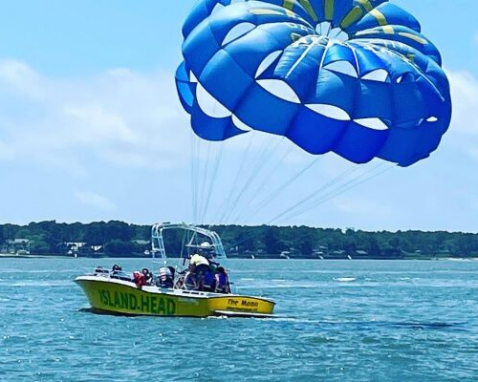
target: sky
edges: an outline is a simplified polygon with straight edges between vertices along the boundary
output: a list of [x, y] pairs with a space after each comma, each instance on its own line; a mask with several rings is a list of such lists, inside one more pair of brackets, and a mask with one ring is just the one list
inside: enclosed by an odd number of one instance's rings
[[[192, 136], [187, 114], [181, 108], [174, 86], [174, 73], [181, 60], [181, 26], [193, 4], [193, 0], [162, 1], [152, 0], [87, 0], [72, 2], [60, 0], [0, 0], [0, 223], [26, 224], [32, 221], [86, 222], [117, 219], [142, 225], [161, 221], [215, 223], [302, 225], [373, 230], [440, 230], [478, 232], [478, 26], [475, 21], [478, 5], [475, 0], [454, 0], [452, 5], [446, 0], [393, 0], [420, 19], [424, 34], [439, 47], [451, 85], [454, 110], [452, 124], [439, 149], [429, 158], [409, 168], [389, 168], [378, 161], [356, 170], [346, 161], [332, 154], [316, 160], [282, 140], [267, 136], [242, 137], [221, 146], [199, 142]], [[317, 203], [298, 214], [281, 214], [309, 195], [316, 195]], [[323, 187], [335, 181], [351, 181], [362, 174], [365, 180], [354, 187], [343, 186], [336, 191]], [[253, 167], [256, 162], [266, 163], [261, 167]], [[279, 194], [274, 191], [287, 184]]]

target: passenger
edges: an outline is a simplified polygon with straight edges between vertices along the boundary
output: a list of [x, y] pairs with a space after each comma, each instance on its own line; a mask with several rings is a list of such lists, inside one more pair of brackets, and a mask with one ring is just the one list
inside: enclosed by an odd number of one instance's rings
[[172, 278], [174, 282], [176, 274], [176, 269], [172, 266], [170, 266], [166, 267], [170, 270], [172, 277]]
[[220, 264], [212, 260], [209, 260], [210, 266], [210, 271], [215, 275], [217, 272], [217, 268]]
[[110, 277], [114, 279], [117, 279], [125, 281], [131, 281], [131, 276], [123, 271], [121, 266], [114, 264], [110, 273]]
[[160, 287], [161, 288], [173, 288], [174, 282], [173, 274], [171, 271], [170, 267], [164, 267], [159, 269], [159, 275], [156, 280], [156, 286]]
[[215, 277], [215, 273], [213, 269], [209, 269], [204, 275], [203, 290], [209, 292], [214, 292], [215, 288], [216, 281]]
[[196, 290], [202, 291], [204, 287], [204, 275], [210, 270], [210, 266], [209, 262], [206, 257], [199, 254], [195, 254], [190, 257], [188, 272], [186, 275], [186, 281], [190, 275], [192, 276], [192, 280], [194, 284]]
[[148, 269], [147, 268], [143, 268], [142, 272], [138, 272], [138, 271], [133, 272], [133, 280], [137, 287], [141, 289], [144, 286], [149, 286], [150, 284], [151, 279], [151, 275]]
[[182, 288], [188, 290], [196, 290], [197, 288], [197, 284], [196, 279], [194, 274], [187, 272], [185, 276], [184, 276]]
[[110, 271], [114, 274], [115, 273], [122, 272], [122, 267], [116, 264], [114, 266], [113, 264], [112, 271]]
[[143, 268], [142, 270], [142, 274], [144, 275], [146, 283], [146, 285], [151, 285], [151, 284], [153, 277], [152, 273], [150, 272], [148, 268]]
[[141, 272], [137, 271], [134, 271], [133, 274], [133, 282], [135, 283], [137, 287], [141, 289], [142, 287], [146, 285], [146, 281], [144, 276]]
[[94, 274], [96, 276], [103, 276], [107, 277], [109, 275], [109, 271], [101, 266], [97, 266], [95, 269]]
[[230, 288], [229, 277], [224, 267], [220, 266], [217, 268], [217, 272], [215, 276], [216, 282], [215, 288], [215, 292], [220, 293], [230, 293]]

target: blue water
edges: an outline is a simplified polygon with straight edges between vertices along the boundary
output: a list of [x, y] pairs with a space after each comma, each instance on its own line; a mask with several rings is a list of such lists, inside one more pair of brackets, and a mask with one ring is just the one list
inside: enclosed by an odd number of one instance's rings
[[[373, 261], [227, 261], [238, 288], [243, 293], [271, 297], [277, 301], [276, 313], [284, 317], [265, 320], [247, 319], [133, 318], [96, 315], [85, 311], [88, 304], [81, 291], [72, 281], [75, 276], [90, 271], [96, 265], [110, 266], [119, 260], [40, 260], [0, 259], [0, 381], [173, 381], [395, 381], [478, 381], [478, 261], [381, 262]], [[149, 264], [135, 260], [122, 260], [120, 264], [130, 269]]]

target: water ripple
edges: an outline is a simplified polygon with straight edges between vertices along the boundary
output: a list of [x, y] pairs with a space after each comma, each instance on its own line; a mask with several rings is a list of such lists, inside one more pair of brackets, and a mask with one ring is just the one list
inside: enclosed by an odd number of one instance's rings
[[[76, 275], [87, 271], [99, 264], [98, 260], [78, 259], [77, 262], [56, 260], [32, 261], [6, 260], [0, 283], [0, 381], [3, 375], [14, 381], [76, 382], [105, 381], [123, 382], [145, 378], [162, 381], [204, 381], [233, 382], [266, 381], [399, 382], [406, 381], [475, 382], [478, 373], [478, 262], [293, 262], [229, 261], [239, 290], [276, 299], [278, 317], [264, 320], [211, 318], [207, 319], [163, 319], [144, 317], [120, 317], [91, 314], [85, 297], [72, 280]], [[143, 265], [140, 260], [122, 260], [123, 268], [138, 269]], [[104, 260], [107, 267], [119, 260]], [[356, 279], [349, 282], [337, 281], [344, 278]], [[22, 268], [21, 279], [15, 271]]]

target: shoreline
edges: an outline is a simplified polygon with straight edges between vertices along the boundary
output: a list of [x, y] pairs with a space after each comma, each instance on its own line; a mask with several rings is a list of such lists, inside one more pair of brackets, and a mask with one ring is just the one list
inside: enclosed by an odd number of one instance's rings
[[[335, 259], [331, 258], [324, 259], [307, 257], [299, 257], [287, 259], [267, 257], [268, 258], [258, 258], [252, 259], [249, 257], [230, 257], [226, 260], [247, 260], [254, 261], [258, 260], [275, 261], [321, 261], [325, 262], [330, 261], [392, 261], [396, 262], [401, 261], [478, 261], [478, 257], [415, 257], [394, 259], [392, 258], [371, 258], [343, 259], [339, 258]], [[109, 259], [126, 260], [147, 260], [151, 257], [121, 256], [111, 256], [97, 257], [79, 256], [77, 257], [65, 255], [44, 255], [40, 254], [28, 255], [21, 255], [0, 253], [0, 259], [81, 259], [104, 260]], [[176, 260], [181, 259], [176, 257], [170, 257], [169, 260]]]

